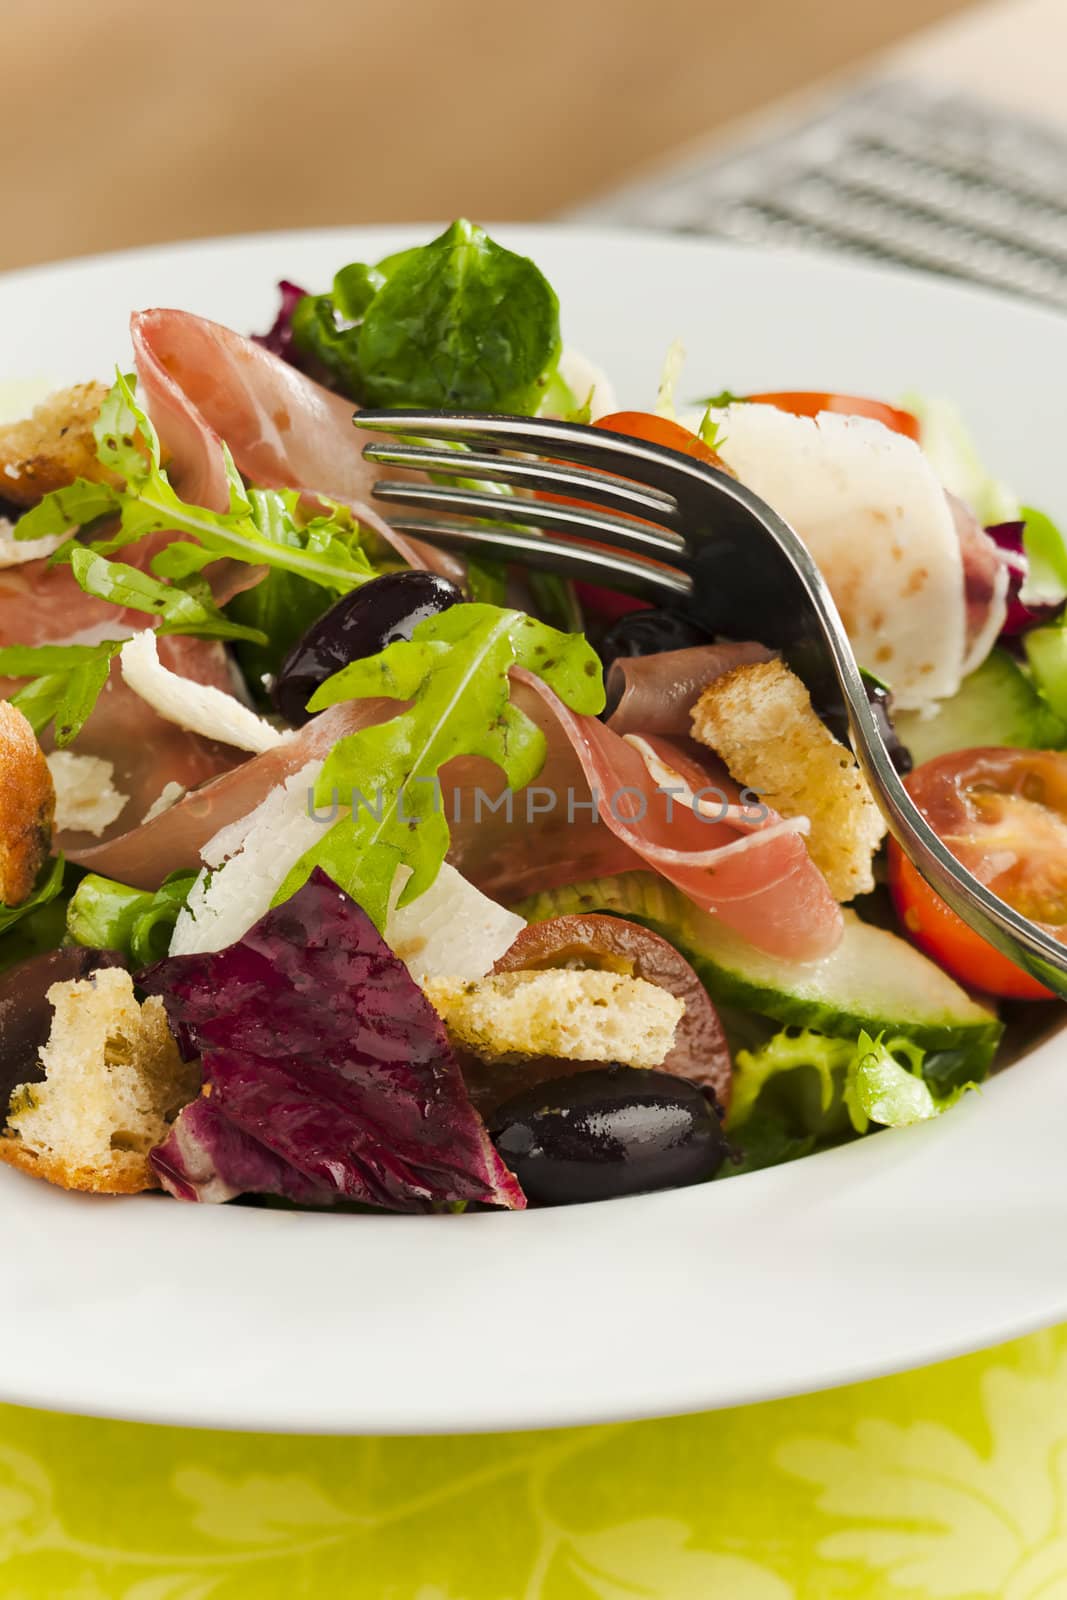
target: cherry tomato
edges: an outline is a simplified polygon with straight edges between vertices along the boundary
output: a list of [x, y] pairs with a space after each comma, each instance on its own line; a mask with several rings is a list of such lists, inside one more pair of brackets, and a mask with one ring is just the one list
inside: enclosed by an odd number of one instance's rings
[[722, 469], [724, 464], [719, 456], [696, 434], [678, 422], [652, 413], [637, 411], [622, 411], [601, 417], [594, 425], [598, 428], [639, 439], [671, 449]]
[[[917, 806], [954, 856], [1006, 903], [1067, 944], [1067, 753], [999, 748], [982, 748], [943, 755], [920, 766], [904, 780]], [[891, 840], [889, 852], [889, 884], [898, 915], [914, 942], [962, 983], [999, 997], [1030, 999], [1056, 998], [1049, 991], [973, 931], [939, 898]]]
[[[593, 426], [667, 447], [721, 469], [724, 465], [719, 456], [695, 434], [677, 422], [651, 413], [639, 411], [624, 411], [610, 414], [599, 419]], [[648, 608], [649, 603], [599, 586], [580, 583], [575, 586], [579, 601], [585, 613], [609, 624], [624, 616]]]
[[913, 413], [870, 398], [843, 394], [799, 391], [795, 392], [767, 392], [748, 395], [744, 398], [751, 402], [769, 405], [798, 416], [815, 417], [821, 412], [834, 412], [870, 418], [880, 422], [892, 430], [920, 442], [920, 422]]

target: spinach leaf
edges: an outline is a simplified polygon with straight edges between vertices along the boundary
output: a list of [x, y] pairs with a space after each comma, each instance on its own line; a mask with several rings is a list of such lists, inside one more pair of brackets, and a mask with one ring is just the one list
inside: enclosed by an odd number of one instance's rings
[[321, 365], [337, 388], [362, 404], [536, 413], [556, 373], [561, 348], [558, 299], [535, 263], [496, 244], [482, 229], [461, 218], [428, 245], [399, 252], [372, 268], [356, 262], [336, 274], [331, 295], [307, 296], [293, 311], [293, 340], [300, 350]]

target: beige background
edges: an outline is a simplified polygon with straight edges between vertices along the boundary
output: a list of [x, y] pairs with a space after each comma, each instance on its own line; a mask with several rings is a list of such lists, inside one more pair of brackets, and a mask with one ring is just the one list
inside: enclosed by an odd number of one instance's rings
[[929, 22], [962, 9], [962, 0], [719, 0], [449, 0], [196, 0], [164, 9], [143, 0], [0, 0], [0, 64], [4, 135], [0, 142], [0, 267], [168, 238], [301, 225], [471, 214], [482, 219], [545, 215], [585, 197], [685, 142], [859, 60]]

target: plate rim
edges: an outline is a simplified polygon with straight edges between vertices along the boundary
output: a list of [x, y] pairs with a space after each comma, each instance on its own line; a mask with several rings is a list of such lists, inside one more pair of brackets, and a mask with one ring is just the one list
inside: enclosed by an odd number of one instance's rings
[[[637, 1419], [746, 1404], [863, 1381], [889, 1372], [957, 1356], [1067, 1317], [1067, 1269], [1058, 1286], [1029, 1316], [989, 1314], [976, 1331], [938, 1337], [934, 1352], [925, 1348], [898, 1361], [874, 1352], [798, 1386], [795, 1376], [778, 1386], [765, 1381], [727, 1391], [722, 1384], [693, 1388], [683, 1400], [671, 1385], [643, 1401], [603, 1395], [585, 1407], [572, 1397], [531, 1407], [518, 1400], [511, 1408], [497, 1401], [484, 1408], [405, 1417], [359, 1401], [344, 1403], [332, 1423], [324, 1410], [244, 1391], [228, 1406], [216, 1397], [202, 1412], [190, 1395], [121, 1400], [121, 1379], [101, 1388], [98, 1400], [63, 1369], [54, 1382], [26, 1378], [12, 1384], [7, 1363], [3, 1313], [0, 1309], [0, 1401], [91, 1416], [221, 1430], [351, 1434], [355, 1432], [415, 1434], [548, 1428]], [[538, 241], [563, 239], [601, 250], [635, 244], [712, 260], [776, 262], [784, 273], [791, 269], [863, 279], [872, 284], [912, 285], [949, 300], [998, 309], [995, 314], [1055, 327], [1067, 350], [1067, 317], [1052, 308], [1027, 302], [1009, 293], [886, 264], [853, 261], [804, 249], [766, 251], [725, 242], [665, 235], [657, 230], [568, 223], [503, 223], [489, 228], [507, 241], [526, 239], [535, 254]], [[0, 305], [9, 292], [40, 281], [107, 267], [119, 273], [159, 258], [220, 258], [249, 249], [283, 251], [294, 243], [321, 246], [367, 238], [418, 236], [442, 224], [388, 223], [273, 230], [142, 246], [12, 269], [0, 275]], [[694, 1196], [733, 1191], [733, 1184], [710, 1190], [689, 1190], [604, 1203], [576, 1211], [457, 1219], [377, 1219], [302, 1215], [301, 1225], [316, 1233], [336, 1227], [407, 1228], [418, 1224], [466, 1229], [474, 1225], [551, 1233], [560, 1223], [545, 1225], [543, 1219], [610, 1211], [622, 1221], [635, 1207], [686, 1214], [698, 1203]], [[765, 1192], [785, 1188], [825, 1186], [795, 1178], [793, 1167], [749, 1175], [736, 1185], [758, 1210]], [[1005, 1076], [993, 1079], [982, 1098], [999, 1100], [1006, 1084], [1044, 1062], [1043, 1076], [1065, 1047], [1054, 1038], [1041, 1043]], [[276, 1237], [279, 1213], [238, 1208], [223, 1213], [226, 1231]], [[876, 1154], [880, 1139], [869, 1146], [848, 1146], [805, 1159], [800, 1169], [825, 1174]], [[944, 1128], [934, 1125], [895, 1132], [892, 1137], [918, 1148], [944, 1138]], [[157, 1196], [121, 1201], [133, 1216], [163, 1204]], [[90, 1214], [77, 1197], [51, 1192], [73, 1214]], [[0, 1171], [0, 1194], [20, 1175]], [[194, 1220], [191, 1207], [179, 1224], [186, 1233]], [[961, 1107], [955, 1116], [965, 1120], [974, 1109]], [[45, 1217], [53, 1208], [48, 1198], [39, 1209]]]

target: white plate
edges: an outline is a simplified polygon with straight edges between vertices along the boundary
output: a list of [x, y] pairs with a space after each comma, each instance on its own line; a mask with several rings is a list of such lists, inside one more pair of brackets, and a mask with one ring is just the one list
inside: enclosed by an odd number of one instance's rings
[[[0, 1399], [32, 1406], [160, 1422], [254, 1429], [382, 1433], [524, 1428], [630, 1418], [733, 1405], [851, 1381], [954, 1355], [1067, 1317], [1067, 1061], [1062, 1043], [1045, 1045], [945, 1118], [725, 1184], [568, 1210], [446, 1218], [372, 1218], [185, 1206], [156, 1197], [116, 1201], [74, 1196], [0, 1170], [4, 1246], [0, 1338]], [[533, 254], [559, 290], [567, 338], [609, 369], [626, 404], [649, 405], [668, 343], [681, 335], [690, 350], [682, 393], [816, 387], [891, 396], [913, 387], [958, 399], [989, 459], [1032, 501], [1067, 519], [1061, 424], [1067, 408], [1067, 318], [952, 284], [795, 255], [769, 255], [640, 235], [506, 227], [500, 236]], [[125, 323], [131, 307], [176, 304], [250, 330], [269, 324], [278, 276], [322, 288], [344, 261], [375, 258], [428, 232], [415, 228], [280, 235], [147, 250], [0, 278], [1, 375], [78, 379], [129, 359]]]

